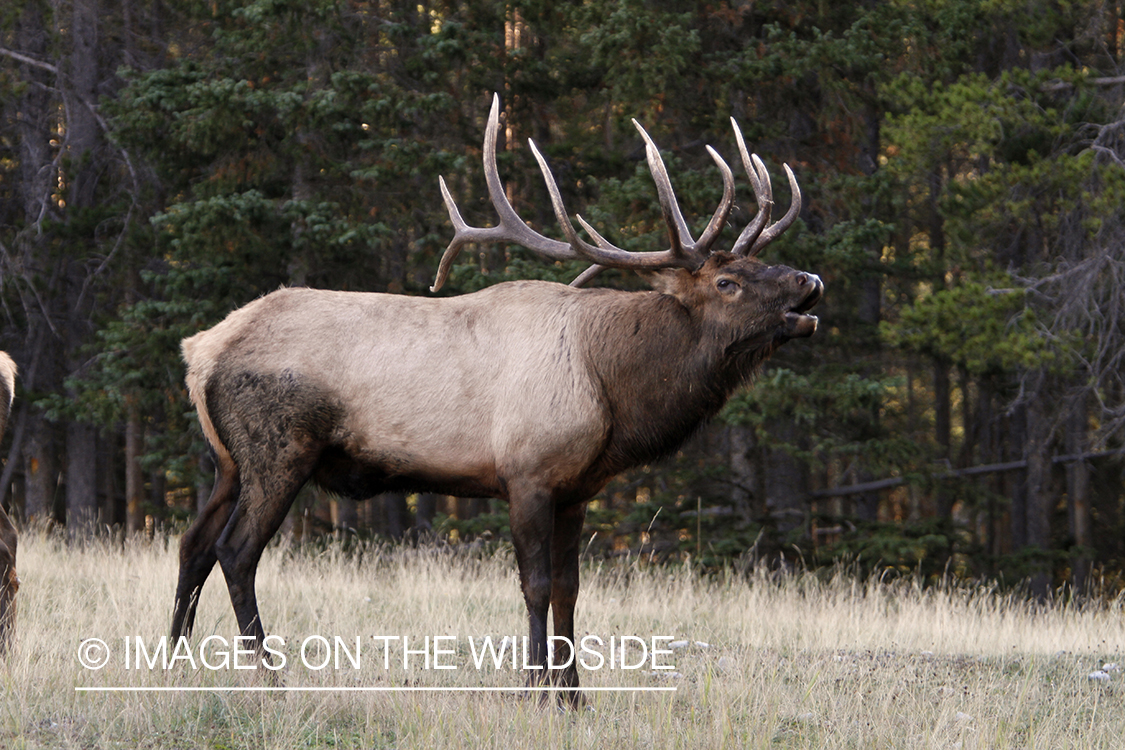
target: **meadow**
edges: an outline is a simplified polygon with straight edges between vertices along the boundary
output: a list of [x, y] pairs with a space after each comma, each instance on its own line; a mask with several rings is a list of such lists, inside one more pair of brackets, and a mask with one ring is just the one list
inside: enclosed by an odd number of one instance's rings
[[[155, 651], [168, 627], [177, 568], [176, 539], [70, 548], [41, 531], [21, 537], [18, 638], [0, 667], [0, 748], [393, 748], [513, 747], [587, 748], [1121, 748], [1125, 742], [1125, 652], [1125, 601], [1040, 605], [984, 587], [919, 587], [910, 581], [858, 581], [845, 573], [757, 572], [704, 576], [688, 567], [650, 567], [637, 560], [586, 561], [577, 615], [578, 636], [669, 638], [658, 643], [672, 653], [635, 669], [580, 668], [584, 687], [647, 689], [587, 692], [588, 710], [567, 712], [520, 692], [455, 692], [444, 688], [519, 688], [524, 678], [511, 664], [475, 666], [473, 649], [484, 636], [523, 638], [527, 620], [510, 550], [484, 554], [467, 545], [429, 548], [331, 544], [315, 552], [273, 545], [259, 568], [257, 590], [265, 625], [287, 665], [280, 671], [233, 669], [254, 660], [232, 654], [237, 628], [221, 575], [216, 569], [202, 595], [191, 649]], [[339, 668], [316, 636], [363, 648], [359, 669], [344, 654]], [[106, 642], [108, 662], [97, 670], [82, 665], [97, 649], [79, 649], [91, 637]], [[373, 635], [409, 637], [409, 669], [403, 669], [401, 641], [373, 641]], [[425, 669], [425, 637], [443, 636], [439, 652]], [[428, 692], [357, 692], [357, 688], [443, 688]], [[156, 691], [91, 692], [90, 687], [163, 688]], [[319, 689], [273, 691], [275, 687]]]

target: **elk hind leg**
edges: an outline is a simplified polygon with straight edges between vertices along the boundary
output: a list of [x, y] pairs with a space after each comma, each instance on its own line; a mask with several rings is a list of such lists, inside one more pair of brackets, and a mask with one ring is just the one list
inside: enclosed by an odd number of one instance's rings
[[239, 493], [239, 476], [237, 467], [228, 455], [216, 462], [217, 476], [210, 498], [195, 522], [181, 540], [179, 574], [171, 630], [172, 640], [183, 636], [190, 637], [194, 624], [199, 594], [217, 560], [216, 544], [232, 513]]
[[256, 570], [266, 545], [279, 529], [297, 494], [311, 475], [319, 450], [308, 442], [295, 438], [272, 461], [255, 464], [252, 477], [244, 470], [238, 500], [215, 546], [217, 558], [226, 580], [230, 597], [242, 636], [254, 637], [256, 646], [260, 652], [265, 636], [257, 604], [255, 590]]

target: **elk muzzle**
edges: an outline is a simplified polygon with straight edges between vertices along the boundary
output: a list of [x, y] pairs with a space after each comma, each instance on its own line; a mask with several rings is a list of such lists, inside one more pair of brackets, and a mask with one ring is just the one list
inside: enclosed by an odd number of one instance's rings
[[801, 272], [797, 275], [795, 281], [799, 290], [803, 290], [803, 295], [798, 303], [788, 310], [784, 315], [784, 335], [789, 338], [796, 338], [809, 337], [816, 331], [818, 323], [817, 316], [806, 313], [819, 303], [824, 293], [824, 284], [818, 275]]

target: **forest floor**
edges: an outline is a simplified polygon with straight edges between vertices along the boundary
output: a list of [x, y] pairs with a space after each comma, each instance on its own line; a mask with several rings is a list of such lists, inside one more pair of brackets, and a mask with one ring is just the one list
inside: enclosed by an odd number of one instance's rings
[[[578, 638], [590, 635], [580, 673], [588, 708], [567, 712], [520, 692], [526, 614], [510, 549], [485, 555], [467, 545], [435, 548], [329, 544], [316, 551], [271, 546], [258, 569], [258, 599], [267, 631], [287, 664], [276, 672], [254, 667], [253, 657], [237, 653], [237, 625], [218, 570], [202, 593], [193, 641], [160, 645], [169, 625], [177, 568], [177, 540], [70, 548], [40, 532], [20, 538], [18, 639], [0, 666], [0, 748], [122, 748], [646, 747], [665, 748], [1125, 748], [1125, 644], [1125, 601], [1041, 606], [983, 587], [919, 588], [911, 582], [856, 581], [844, 574], [761, 573], [703, 576], [686, 568], [648, 567], [638, 560], [585, 563], [577, 614]], [[514, 647], [497, 664], [484, 652], [484, 637]]]

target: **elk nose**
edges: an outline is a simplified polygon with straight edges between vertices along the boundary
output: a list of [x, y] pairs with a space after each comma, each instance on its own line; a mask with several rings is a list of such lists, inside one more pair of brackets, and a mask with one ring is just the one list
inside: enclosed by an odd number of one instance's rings
[[794, 280], [802, 297], [802, 301], [795, 310], [802, 312], [806, 311], [817, 305], [823, 295], [824, 289], [824, 284], [818, 275], [804, 272], [799, 272], [794, 276]]
[[823, 290], [823, 283], [818, 275], [804, 272], [800, 272], [795, 276], [795, 281], [799, 288], [809, 286], [814, 290]]

